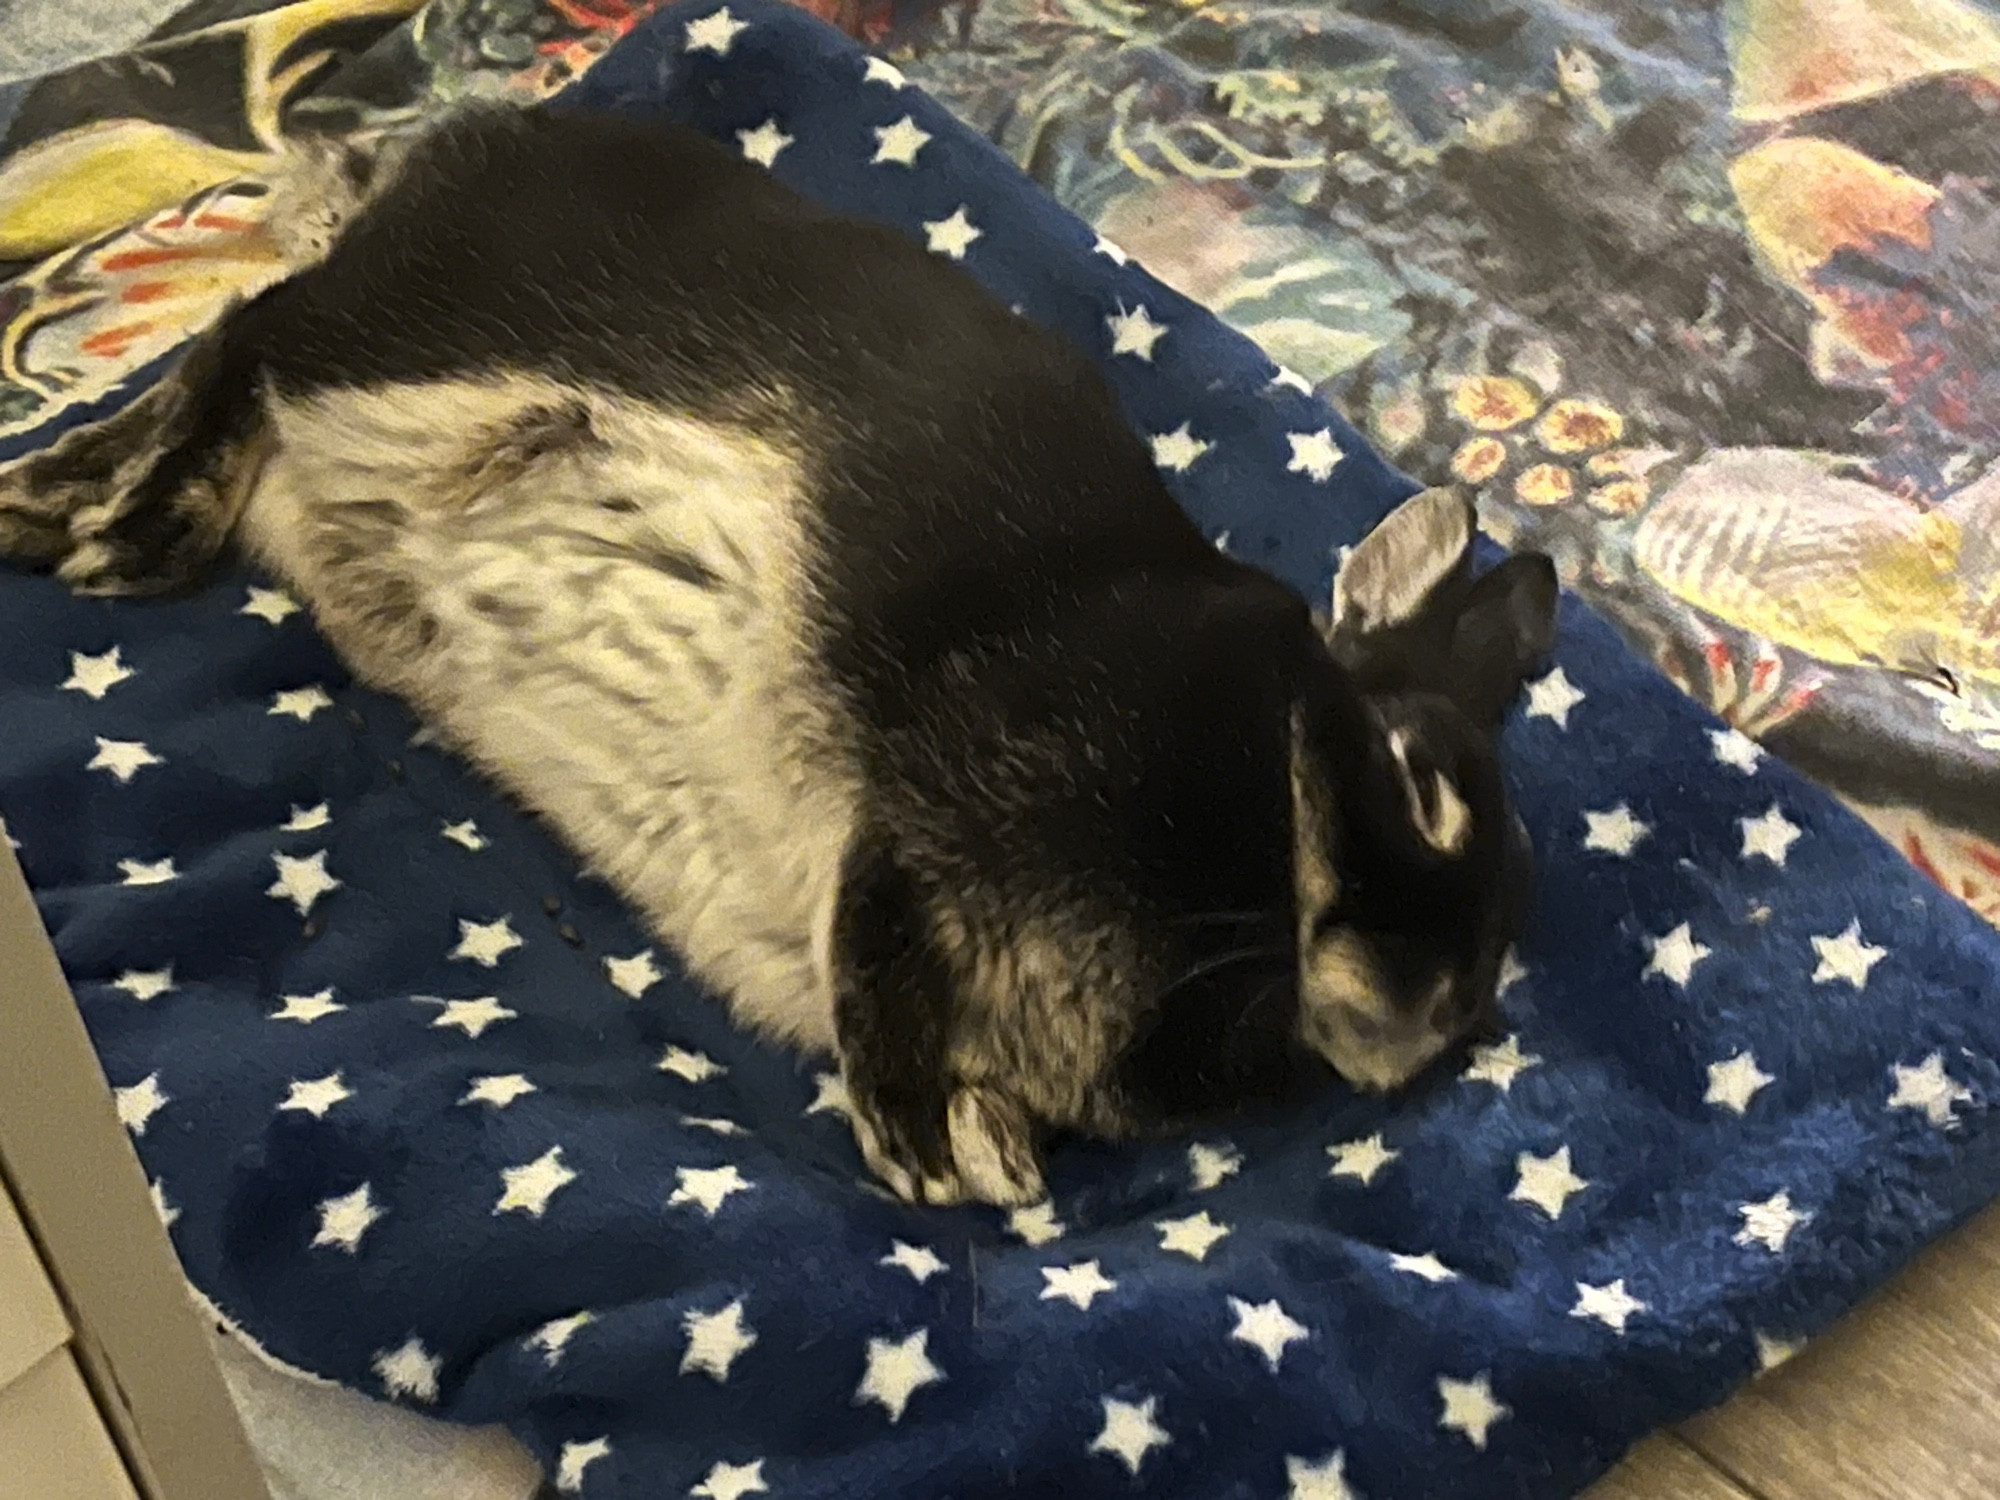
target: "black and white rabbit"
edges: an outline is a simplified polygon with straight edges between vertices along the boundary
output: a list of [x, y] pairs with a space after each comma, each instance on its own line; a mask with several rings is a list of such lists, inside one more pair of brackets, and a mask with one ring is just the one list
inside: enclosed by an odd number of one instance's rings
[[1279, 582], [1211, 547], [1177, 507], [1091, 364], [894, 231], [830, 215], [701, 136], [614, 120], [489, 109], [459, 114], [391, 150], [324, 152], [286, 222], [335, 227], [297, 238], [295, 274], [235, 308], [145, 397], [0, 475], [0, 555], [49, 566], [79, 591], [139, 595], [194, 583], [231, 537], [295, 586], [360, 678], [406, 698], [464, 752], [549, 820], [758, 1032], [839, 1055], [865, 1159], [907, 1199], [1022, 1204], [1043, 1194], [1038, 1138], [1050, 1128], [1116, 1138], [1281, 1095], [1334, 1069], [1362, 1089], [1395, 1088], [1492, 1017], [1499, 964], [1524, 915], [1531, 852], [1505, 793], [1495, 744], [1503, 715], [1553, 636], [1557, 587], [1547, 559], [1523, 554], [1474, 579], [1470, 507], [1443, 490], [1409, 500], [1351, 553], [1324, 623]]

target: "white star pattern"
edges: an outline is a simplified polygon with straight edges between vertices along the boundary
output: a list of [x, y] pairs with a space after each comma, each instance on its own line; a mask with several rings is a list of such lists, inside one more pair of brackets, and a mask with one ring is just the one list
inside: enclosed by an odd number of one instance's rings
[[763, 1459], [744, 1464], [736, 1464], [720, 1461], [712, 1465], [704, 1479], [688, 1493], [697, 1500], [741, 1500], [746, 1495], [769, 1492], [762, 1475]]
[[440, 835], [473, 852], [481, 852], [489, 846], [490, 840], [479, 831], [474, 820], [465, 820], [460, 822], [443, 824]]
[[112, 983], [112, 987], [123, 992], [136, 1001], [143, 1003], [153, 1000], [175, 988], [172, 965], [148, 971], [125, 970]]
[[1041, 1273], [1046, 1283], [1040, 1294], [1040, 1300], [1067, 1300], [1080, 1310], [1087, 1311], [1095, 1298], [1116, 1288], [1117, 1283], [1103, 1274], [1098, 1261], [1093, 1259], [1062, 1267], [1043, 1267]]
[[1734, 729], [1707, 731], [1715, 762], [1746, 775], [1754, 774], [1764, 754], [1762, 748], [1751, 738]]
[[320, 1222], [311, 1247], [335, 1247], [352, 1254], [357, 1252], [361, 1240], [369, 1228], [383, 1217], [384, 1211], [373, 1202], [371, 1184], [365, 1182], [351, 1192], [321, 1201], [317, 1207]]
[[1888, 954], [1886, 949], [1868, 944], [1861, 936], [1859, 922], [1856, 918], [1837, 936], [1813, 936], [1810, 944], [1819, 961], [1812, 977], [1817, 985], [1843, 980], [1858, 992], [1866, 988], [1872, 969]]
[[634, 1000], [641, 999], [649, 988], [665, 976], [656, 964], [652, 950], [646, 949], [625, 958], [607, 957], [602, 961], [608, 980], [618, 989]]
[[1275, 387], [1292, 389], [1303, 395], [1310, 396], [1314, 394], [1314, 385], [1303, 376], [1286, 367], [1279, 366], [1271, 379], [1270, 384]]
[[1803, 830], [1786, 818], [1781, 809], [1775, 804], [1757, 819], [1744, 818], [1737, 821], [1742, 837], [1741, 859], [1763, 857], [1782, 869], [1786, 864], [1790, 847], [1802, 836]]
[[1190, 423], [1184, 422], [1177, 428], [1167, 433], [1153, 434], [1149, 439], [1153, 460], [1160, 469], [1170, 472], [1184, 472], [1211, 449], [1211, 444], [1192, 435]]
[[155, 1180], [149, 1184], [149, 1193], [155, 1212], [163, 1226], [170, 1230], [180, 1217], [180, 1210], [167, 1198], [161, 1181]]
[[931, 135], [916, 125], [912, 116], [906, 115], [892, 125], [885, 127], [878, 127], [873, 131], [878, 143], [870, 165], [894, 164], [908, 167], [913, 165], [922, 147], [932, 139]]
[[1553, 720], [1559, 729], [1567, 730], [1570, 712], [1586, 699], [1586, 694], [1571, 683], [1562, 667], [1557, 665], [1547, 675], [1527, 685], [1528, 703], [1524, 715], [1529, 718], [1545, 718]]
[[562, 1147], [553, 1146], [532, 1161], [501, 1169], [503, 1192], [492, 1211], [494, 1215], [510, 1212], [523, 1212], [537, 1220], [543, 1218], [552, 1195], [576, 1179], [578, 1174], [562, 1160]]
[[1186, 1218], [1156, 1221], [1155, 1227], [1160, 1233], [1162, 1251], [1182, 1254], [1197, 1262], [1202, 1262], [1216, 1244], [1232, 1232], [1229, 1226], [1212, 1220], [1205, 1210]]
[[1496, 995], [1504, 997], [1513, 986], [1527, 977], [1529, 972], [1520, 959], [1514, 948], [1510, 946], [1504, 951], [1496, 986]]
[[1106, 325], [1112, 337], [1112, 355], [1132, 355], [1144, 362], [1152, 362], [1155, 347], [1168, 331], [1167, 326], [1155, 322], [1146, 307], [1142, 304], [1127, 312], [1121, 307], [1117, 314], [1106, 319]]
[[442, 1008], [431, 1024], [434, 1029], [456, 1028], [475, 1041], [490, 1027], [515, 1018], [518, 1013], [501, 1004], [496, 997], [485, 996], [468, 999], [446, 1000], [435, 997], [412, 997], [417, 1003], [434, 1004]]
[[459, 919], [459, 941], [448, 955], [451, 959], [469, 961], [489, 969], [496, 967], [502, 957], [523, 945], [523, 939], [512, 929], [510, 919], [503, 916], [491, 922], [478, 922], [465, 919]]
[[1226, 1300], [1237, 1321], [1230, 1334], [1231, 1340], [1244, 1343], [1260, 1351], [1273, 1375], [1278, 1371], [1284, 1353], [1290, 1344], [1307, 1338], [1310, 1334], [1305, 1327], [1289, 1316], [1275, 1300], [1252, 1304], [1232, 1296]]
[[1631, 1296], [1622, 1278], [1605, 1285], [1576, 1284], [1578, 1300], [1569, 1313], [1572, 1317], [1599, 1321], [1616, 1332], [1623, 1334], [1631, 1317], [1647, 1310], [1647, 1304]]
[[438, 1383], [442, 1360], [428, 1351], [418, 1338], [413, 1337], [396, 1349], [378, 1352], [372, 1362], [372, 1368], [382, 1383], [385, 1395], [391, 1399], [407, 1397], [426, 1404], [434, 1403], [438, 1394]]
[[700, 1208], [706, 1217], [713, 1219], [726, 1199], [734, 1193], [748, 1190], [754, 1185], [743, 1178], [733, 1163], [716, 1168], [676, 1168], [678, 1185], [667, 1201], [670, 1206], [694, 1205]]
[[1470, 1381], [1441, 1376], [1437, 1381], [1437, 1390], [1444, 1407], [1437, 1424], [1443, 1429], [1460, 1433], [1478, 1450], [1485, 1450], [1491, 1427], [1511, 1414], [1508, 1408], [1494, 1398], [1490, 1382], [1490, 1374], [1482, 1372]]
[[923, 1387], [941, 1382], [946, 1376], [927, 1356], [928, 1329], [920, 1328], [900, 1341], [874, 1337], [868, 1341], [865, 1373], [853, 1397], [857, 1403], [871, 1402], [882, 1407], [892, 1424], [899, 1422], [915, 1392]]
[[1285, 1460], [1288, 1489], [1286, 1500], [1359, 1500], [1344, 1479], [1344, 1451], [1337, 1450], [1324, 1459], [1314, 1462], [1289, 1454]]
[[683, 51], [690, 54], [700, 51], [706, 51], [719, 58], [728, 56], [738, 35], [748, 28], [748, 23], [736, 21], [729, 8], [725, 6], [705, 16], [687, 24]]
[[179, 873], [171, 856], [154, 861], [143, 861], [126, 858], [119, 859], [117, 863], [122, 876], [121, 884], [130, 887], [140, 887], [164, 884], [176, 879]]
[[1335, 469], [1345, 456], [1336, 443], [1331, 428], [1322, 428], [1312, 432], [1294, 432], [1286, 434], [1291, 454], [1286, 466], [1288, 472], [1302, 473], [1318, 484], [1330, 481]]
[[1726, 1061], [1710, 1064], [1707, 1070], [1708, 1085], [1703, 1102], [1714, 1104], [1740, 1115], [1745, 1114], [1754, 1096], [1775, 1079], [1759, 1068], [1753, 1054], [1747, 1051], [1740, 1051]]
[[1093, 245], [1093, 252], [1110, 260], [1116, 265], [1123, 267], [1129, 263], [1129, 256], [1123, 249], [1102, 235], [1097, 235]]
[[331, 987], [310, 994], [281, 996], [281, 1007], [271, 1015], [271, 1019], [294, 1021], [306, 1026], [329, 1015], [344, 1011], [346, 1007], [333, 1001]]
[[1240, 1153], [1231, 1143], [1223, 1142], [1218, 1144], [1196, 1143], [1188, 1147], [1187, 1160], [1193, 1188], [1198, 1191], [1212, 1190], [1229, 1178], [1237, 1174], [1244, 1162]]
[[1585, 811], [1586, 832], [1583, 843], [1585, 849], [1608, 853], [1621, 858], [1629, 857], [1640, 842], [1650, 834], [1650, 826], [1634, 816], [1628, 804], [1621, 802], [1607, 811]]
[[680, 1118], [681, 1123], [691, 1128], [702, 1129], [721, 1136], [730, 1137], [747, 1135], [751, 1133], [736, 1122], [727, 1118], [698, 1116], [683, 1114]]
[[1767, 1373], [1794, 1358], [1804, 1347], [1803, 1341], [1795, 1341], [1776, 1338], [1758, 1330], [1754, 1337], [1759, 1373]]
[[1944, 1071], [1942, 1052], [1933, 1052], [1918, 1066], [1893, 1065], [1889, 1070], [1894, 1084], [1888, 1103], [1889, 1108], [1918, 1110], [1923, 1113], [1932, 1125], [1944, 1129], [1956, 1128], [1954, 1109], [1957, 1104], [1971, 1102], [1973, 1094]]
[[932, 1276], [944, 1273], [948, 1269], [947, 1264], [928, 1247], [914, 1246], [900, 1240], [894, 1240], [891, 1253], [877, 1263], [883, 1266], [904, 1270], [920, 1285], [928, 1281]]
[[1398, 1158], [1401, 1152], [1387, 1147], [1378, 1132], [1366, 1138], [1328, 1146], [1327, 1153], [1334, 1159], [1328, 1175], [1335, 1178], [1348, 1177], [1358, 1180], [1364, 1186], [1372, 1185], [1373, 1179], [1384, 1167]]
[[1740, 1204], [1738, 1211], [1744, 1221], [1743, 1226], [1733, 1238], [1740, 1247], [1759, 1243], [1774, 1253], [1782, 1252], [1794, 1229], [1810, 1221], [1812, 1215], [1793, 1209], [1788, 1193], [1780, 1192], [1765, 1201]]
[[98, 735], [95, 739], [96, 752], [86, 764], [86, 769], [106, 771], [122, 784], [129, 784], [142, 768], [165, 763], [163, 759], [142, 742], [113, 740]]
[[480, 1075], [471, 1079], [467, 1091], [458, 1102], [462, 1105], [487, 1104], [503, 1109], [525, 1095], [536, 1091], [536, 1086], [522, 1074]]
[[122, 662], [120, 646], [113, 645], [104, 653], [94, 656], [72, 651], [70, 655], [71, 674], [59, 685], [60, 690], [79, 692], [100, 702], [110, 689], [135, 675], [134, 671]]
[[754, 130], [739, 130], [736, 135], [745, 158], [767, 168], [772, 167], [778, 155], [794, 142], [795, 138], [785, 133], [774, 117], [767, 119]]
[[871, 55], [866, 61], [863, 81], [882, 84], [892, 89], [900, 89], [906, 86], [907, 80], [899, 70], [885, 60]]
[[983, 231], [971, 223], [966, 205], [960, 205], [948, 218], [936, 221], [924, 221], [923, 226], [927, 239], [927, 247], [932, 253], [941, 254], [954, 261], [962, 261], [973, 243], [983, 237]]
[[757, 1334], [743, 1323], [744, 1299], [739, 1297], [719, 1310], [705, 1314], [690, 1311], [685, 1315], [683, 1325], [690, 1340], [679, 1367], [680, 1374], [699, 1372], [710, 1376], [718, 1383], [726, 1383], [730, 1369], [737, 1358], [757, 1342]]
[[594, 1315], [586, 1310], [542, 1324], [526, 1341], [529, 1346], [540, 1350], [547, 1365], [553, 1367], [560, 1362], [570, 1341], [581, 1329], [595, 1321]]
[[1417, 1276], [1434, 1284], [1457, 1279], [1459, 1274], [1446, 1265], [1431, 1252], [1420, 1255], [1392, 1254], [1390, 1258], [1391, 1267], [1398, 1271]]
[[329, 1109], [352, 1096], [352, 1091], [346, 1087], [340, 1070], [311, 1080], [290, 1079], [288, 1095], [277, 1107], [278, 1111], [294, 1111], [310, 1114], [316, 1119], [323, 1118]]
[[1118, 1458], [1132, 1476], [1136, 1476], [1147, 1454], [1154, 1448], [1168, 1445], [1171, 1436], [1156, 1422], [1157, 1398], [1149, 1397], [1136, 1404], [1104, 1396], [1101, 1400], [1105, 1426], [1089, 1446], [1089, 1451], [1108, 1453]]
[[117, 1118], [135, 1137], [144, 1135], [151, 1119], [172, 1099], [159, 1088], [159, 1073], [153, 1072], [136, 1084], [113, 1090]]
[[1518, 1034], [1509, 1034], [1500, 1043], [1482, 1045], [1474, 1049], [1472, 1060], [1463, 1075], [1466, 1081], [1489, 1083], [1503, 1093], [1509, 1093], [1518, 1075], [1542, 1062], [1539, 1056], [1523, 1053]]
[[1012, 1210], [1007, 1221], [1007, 1229], [1030, 1246], [1039, 1247], [1062, 1237], [1067, 1227], [1056, 1219], [1053, 1203], [1044, 1202]]
[[275, 694], [267, 711], [268, 716], [293, 718], [302, 724], [308, 722], [319, 712], [333, 706], [333, 701], [323, 687], [315, 684], [296, 689], [281, 691]]
[[1511, 1200], [1531, 1204], [1553, 1220], [1560, 1219], [1569, 1198], [1588, 1187], [1589, 1181], [1573, 1173], [1569, 1146], [1563, 1146], [1548, 1157], [1538, 1157], [1530, 1152], [1522, 1152], [1516, 1157], [1517, 1181], [1509, 1196]]
[[1651, 955], [1642, 972], [1642, 978], [1664, 977], [1684, 990], [1687, 986], [1697, 965], [1713, 951], [1693, 938], [1690, 924], [1683, 922], [1663, 936], [1644, 939]]
[[321, 850], [304, 857], [297, 857], [275, 852], [272, 858], [278, 877], [265, 893], [274, 899], [289, 900], [300, 917], [305, 917], [322, 897], [341, 887], [342, 882], [327, 870], [327, 851]]
[[309, 807], [291, 806], [287, 820], [280, 825], [279, 832], [296, 833], [316, 831], [327, 826], [330, 821], [330, 807], [325, 801]]
[[658, 1071], [666, 1072], [691, 1083], [699, 1083], [726, 1073], [727, 1069], [701, 1052], [676, 1046], [669, 1046], [656, 1066]]
[[[581, 1491], [585, 1473], [591, 1466], [610, 1455], [612, 1447], [607, 1437], [601, 1436], [588, 1440], [574, 1440], [566, 1442], [560, 1450], [555, 1481], [558, 1491], [567, 1494], [576, 1494]], [[726, 9], [716, 14], [727, 16]], [[718, 50], [727, 51], [726, 45]]]
[[272, 626], [278, 625], [291, 615], [298, 612], [301, 606], [286, 593], [281, 590], [252, 586], [247, 590], [247, 602], [238, 609], [238, 614], [262, 619]]

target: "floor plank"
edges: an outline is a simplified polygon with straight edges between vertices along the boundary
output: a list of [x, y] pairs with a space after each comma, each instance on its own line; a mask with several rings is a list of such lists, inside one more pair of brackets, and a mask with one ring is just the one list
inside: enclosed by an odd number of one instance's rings
[[1752, 1384], [1721, 1408], [1680, 1429], [1691, 1448], [1768, 1500], [1990, 1500], [2000, 1492], [2000, 1208], [1994, 1208], [1938, 1246], [1792, 1361]]
[[1579, 1500], [1754, 1500], [1748, 1493], [1727, 1479], [1672, 1434], [1658, 1434], [1642, 1443], [1627, 1459], [1583, 1495]]

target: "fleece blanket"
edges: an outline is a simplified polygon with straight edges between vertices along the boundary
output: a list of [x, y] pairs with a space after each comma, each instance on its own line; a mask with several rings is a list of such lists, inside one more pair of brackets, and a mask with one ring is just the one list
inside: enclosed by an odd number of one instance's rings
[[[46, 579], [0, 575], [0, 806], [195, 1286], [274, 1359], [453, 1419], [508, 1424], [566, 1492], [598, 1499], [1136, 1494], [1328, 1500], [1570, 1495], [1649, 1429], [1709, 1403], [1816, 1331], [1915, 1250], [2000, 1191], [1991, 1105], [2000, 1091], [2000, 940], [1814, 786], [1688, 701], [1572, 601], [1556, 656], [1508, 728], [1510, 771], [1542, 859], [1533, 920], [1506, 974], [1507, 1037], [1437, 1084], [1388, 1102], [1331, 1088], [1309, 1107], [1189, 1139], [1058, 1152], [1049, 1202], [1011, 1214], [906, 1208], [865, 1185], [832, 1076], [743, 1038], [548, 834], [437, 749], [400, 706], [354, 687], [293, 598], [241, 572], [176, 603], [75, 601]], [[799, 12], [759, 0], [693, 0], [636, 28], [562, 102], [693, 124], [827, 203], [897, 225], [1096, 357], [1180, 498], [1216, 541], [1318, 594], [1347, 546], [1412, 487], [1297, 379], [1061, 210], [897, 73]]]

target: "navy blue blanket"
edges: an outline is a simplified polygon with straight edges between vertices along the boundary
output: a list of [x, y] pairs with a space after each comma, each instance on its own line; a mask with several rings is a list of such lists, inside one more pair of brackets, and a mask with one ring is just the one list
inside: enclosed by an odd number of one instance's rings
[[[1512, 1034], [1454, 1079], [1388, 1104], [1332, 1089], [1309, 1110], [1142, 1148], [1068, 1147], [1054, 1157], [1050, 1203], [1016, 1214], [908, 1209], [867, 1189], [831, 1077], [745, 1038], [537, 824], [435, 748], [401, 707], [355, 687], [303, 613], [268, 581], [239, 572], [185, 602], [79, 602], [45, 579], [0, 575], [0, 803], [192, 1282], [276, 1358], [457, 1420], [508, 1423], [566, 1491], [598, 1500], [1143, 1495], [1308, 1500], [1565, 1496], [1652, 1427], [1719, 1399], [2000, 1188], [1990, 1105], [2000, 1093], [2000, 942], [1811, 785], [1696, 710], [1572, 604], [1558, 655], [1507, 731], [1512, 776], [1542, 857], [1535, 912], [1504, 992]], [[1411, 487], [1263, 356], [1056, 209], [982, 142], [816, 22], [758, 0], [699, 0], [643, 26], [567, 95], [565, 106], [684, 121], [742, 148], [821, 201], [898, 225], [1097, 357], [1180, 497], [1218, 542], [1318, 594], [1347, 545]]]

